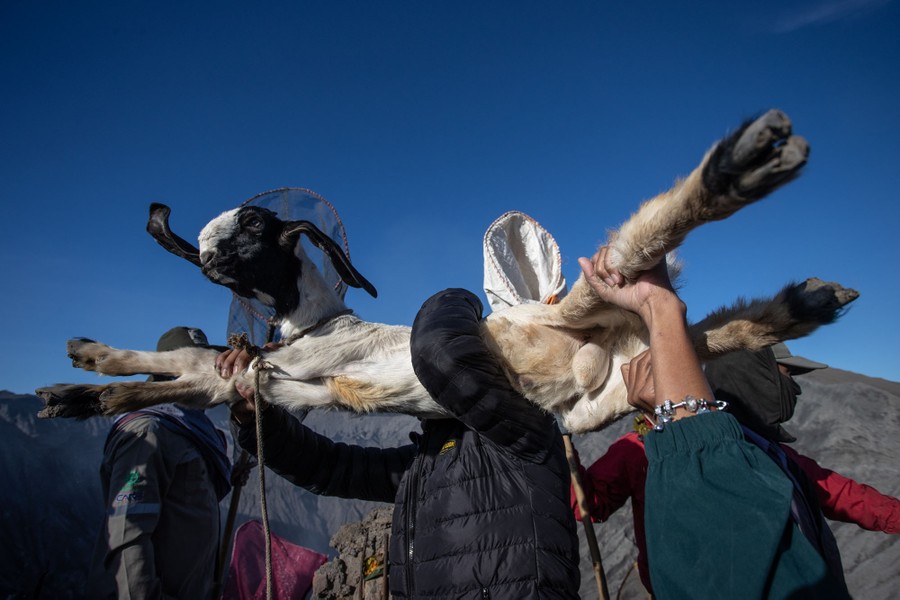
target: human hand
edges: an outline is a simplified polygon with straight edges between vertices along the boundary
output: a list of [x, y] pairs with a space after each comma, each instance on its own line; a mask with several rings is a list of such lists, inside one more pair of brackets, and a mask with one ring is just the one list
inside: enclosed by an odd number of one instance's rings
[[654, 411], [656, 403], [654, 382], [652, 377], [651, 356], [649, 348], [635, 357], [628, 363], [622, 365], [621, 370], [627, 391], [627, 402], [652, 419], [654, 418]]
[[247, 484], [250, 472], [257, 464], [255, 457], [243, 450], [239, 459], [233, 464], [230, 477], [232, 485], [236, 487], [242, 487]]
[[[245, 349], [229, 349], [221, 353], [216, 357], [215, 364], [215, 370], [223, 379], [229, 379], [233, 374], [243, 372], [248, 368], [255, 357], [255, 355]], [[283, 345], [279, 343], [267, 343], [262, 350], [275, 350]]]
[[652, 268], [639, 274], [633, 282], [628, 282], [621, 273], [609, 264], [610, 246], [602, 246], [591, 259], [579, 258], [579, 263], [587, 282], [603, 300], [640, 315], [646, 319], [655, 303], [659, 301], [678, 301], [668, 275], [666, 260], [661, 260]]
[[241, 397], [240, 400], [229, 405], [232, 416], [239, 424], [244, 424], [253, 420], [256, 408], [255, 396], [255, 392], [252, 386], [247, 385], [239, 381], [234, 381], [235, 388]]
[[249, 366], [254, 357], [245, 349], [229, 349], [221, 353], [216, 357], [215, 364], [215, 369], [219, 376], [225, 379], [229, 379], [235, 372], [242, 372]]
[[[254, 387], [239, 380], [234, 381], [235, 389], [242, 399], [229, 405], [233, 419], [241, 425], [251, 422], [255, 419], [255, 413], [257, 409], [257, 402]], [[264, 411], [268, 407], [268, 403], [261, 401], [259, 403], [259, 410]]]

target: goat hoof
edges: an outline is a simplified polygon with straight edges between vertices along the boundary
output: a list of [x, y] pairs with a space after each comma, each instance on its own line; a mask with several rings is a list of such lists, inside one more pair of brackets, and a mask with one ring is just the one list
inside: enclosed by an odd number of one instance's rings
[[108, 347], [87, 338], [75, 338], [67, 341], [67, 355], [72, 361], [73, 367], [91, 371], [97, 370], [98, 363], [102, 361], [106, 354], [100, 350]]
[[37, 413], [38, 418], [73, 418], [82, 419], [102, 414], [102, 410], [99, 403], [100, 387], [93, 385], [69, 384], [59, 384], [36, 389], [35, 394], [43, 400], [46, 406]]
[[704, 184], [713, 194], [733, 196], [751, 201], [761, 198], [798, 176], [809, 157], [809, 144], [801, 137], [792, 135], [792, 127], [788, 115], [774, 108], [754, 121], [748, 123], [720, 142], [709, 159], [703, 174]]
[[733, 185], [734, 193], [745, 198], [761, 198], [780, 186], [796, 177], [807, 161], [809, 154], [809, 146], [804, 138], [797, 136], [791, 136], [781, 145], [774, 148], [768, 160], [758, 168], [750, 170], [740, 176]]
[[791, 298], [792, 313], [798, 313], [803, 315], [805, 319], [821, 323], [830, 323], [838, 317], [844, 307], [859, 297], [859, 292], [850, 288], [846, 288], [835, 282], [826, 282], [818, 278], [810, 278], [805, 281], [793, 287], [790, 294]]
[[772, 109], [759, 118], [747, 125], [739, 134], [730, 153], [731, 163], [737, 167], [750, 165], [757, 162], [769, 152], [773, 145], [789, 137], [791, 133], [792, 127], [790, 120], [786, 114], [776, 109]]

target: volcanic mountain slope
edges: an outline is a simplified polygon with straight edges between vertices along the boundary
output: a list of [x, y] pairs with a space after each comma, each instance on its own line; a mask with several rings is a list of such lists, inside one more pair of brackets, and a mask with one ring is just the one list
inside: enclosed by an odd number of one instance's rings
[[[41, 403], [36, 397], [0, 392], [0, 475], [2, 518], [0, 529], [0, 597], [83, 599], [83, 582], [102, 511], [97, 473], [110, 420], [101, 417], [85, 421], [36, 419]], [[793, 447], [827, 467], [894, 496], [900, 495], [896, 466], [900, 461], [900, 438], [889, 434], [900, 429], [900, 384], [830, 368], [797, 378], [803, 388], [793, 420], [785, 427], [799, 439]], [[345, 523], [359, 520], [380, 504], [314, 496], [268, 471], [266, 495], [272, 531], [293, 542], [333, 556], [327, 540]], [[842, 554], [849, 589], [855, 597], [877, 600], [895, 598], [900, 584], [900, 536], [864, 531], [855, 525], [831, 522]], [[344, 413], [312, 412], [305, 422], [314, 429], [339, 441], [374, 446], [397, 446], [408, 442], [408, 433], [419, 429], [418, 421], [404, 416], [352, 416]], [[612, 596], [626, 583], [619, 598], [643, 597], [630, 584], [638, 579], [631, 569], [635, 556], [630, 507], [626, 506], [605, 523], [595, 527]], [[632, 426], [628, 417], [603, 431], [575, 437], [574, 442], [585, 465], [602, 455], [608, 445]], [[241, 493], [237, 524], [260, 516], [258, 482], [255, 469]], [[596, 587], [581, 525], [582, 597], [594, 597]], [[215, 422], [227, 432], [227, 412], [221, 407], [210, 411]], [[231, 497], [222, 501], [223, 522]]]

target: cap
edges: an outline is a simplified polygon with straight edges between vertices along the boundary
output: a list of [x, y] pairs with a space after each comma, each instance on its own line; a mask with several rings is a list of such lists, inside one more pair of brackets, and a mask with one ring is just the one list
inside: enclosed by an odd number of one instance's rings
[[802, 357], [792, 355], [792, 354], [784, 343], [778, 343], [771, 346], [773, 352], [777, 363], [789, 367], [793, 373], [800, 374], [806, 373], [814, 370], [828, 368], [827, 364], [812, 361]]
[[171, 329], [164, 333], [159, 339], [157, 346], [157, 351], [167, 351], [185, 347], [195, 346], [204, 347], [209, 347], [208, 339], [202, 329], [179, 326]]
[[[202, 329], [180, 326], [171, 329], [164, 333], [159, 339], [157, 346], [157, 351], [160, 352], [173, 350], [185, 347], [209, 347], [208, 340]], [[151, 374], [146, 381], [169, 381], [175, 378], [165, 375], [157, 375]]]

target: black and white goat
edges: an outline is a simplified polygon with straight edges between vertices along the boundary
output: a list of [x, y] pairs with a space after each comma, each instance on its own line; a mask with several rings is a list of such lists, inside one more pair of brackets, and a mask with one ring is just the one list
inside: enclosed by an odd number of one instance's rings
[[[305, 234], [328, 255], [345, 282], [375, 295], [374, 287], [355, 270], [338, 245], [307, 221], [283, 222], [265, 208], [245, 207], [222, 213], [201, 231], [198, 250], [169, 230], [167, 206], [153, 205], [148, 230], [167, 249], [199, 266], [208, 278], [246, 297], [254, 297], [275, 308], [285, 346], [263, 354], [268, 367], [260, 376], [261, 391], [268, 400], [291, 409], [334, 407], [360, 412], [399, 412], [425, 417], [447, 416], [419, 384], [411, 365], [408, 327], [370, 323], [353, 316], [302, 249], [297, 236]], [[601, 301], [581, 277], [558, 305], [523, 304], [492, 313], [483, 322], [483, 337], [504, 366], [511, 384], [537, 405], [560, 414], [570, 432], [594, 430], [630, 411], [619, 367], [646, 348], [647, 334], [637, 316]], [[682, 243], [689, 231], [707, 221], [723, 219], [796, 177], [807, 160], [808, 147], [804, 139], [792, 135], [790, 120], [774, 109], [719, 142], [685, 180], [647, 202], [609, 240], [615, 265], [627, 278], [651, 267]], [[226, 381], [213, 372], [216, 350], [187, 348], [166, 352], [122, 351], [90, 340], [69, 340], [68, 352], [75, 366], [109, 375], [155, 374], [175, 376], [174, 382], [117, 382], [104, 385], [58, 385], [36, 390], [47, 401], [41, 416], [87, 416], [98, 413], [116, 414], [168, 401], [203, 407], [240, 400], [234, 382], [253, 383], [253, 368]], [[738, 303], [717, 311], [690, 329], [700, 358], [709, 359], [739, 349], [758, 349], [776, 342], [801, 337], [836, 319], [844, 306], [858, 297], [858, 292], [815, 279], [787, 286], [771, 298]]]

